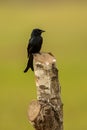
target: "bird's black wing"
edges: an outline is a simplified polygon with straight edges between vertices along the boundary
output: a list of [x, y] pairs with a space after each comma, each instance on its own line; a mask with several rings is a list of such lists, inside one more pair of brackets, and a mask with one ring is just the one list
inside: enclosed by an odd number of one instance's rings
[[29, 38], [29, 43], [27, 48], [28, 58], [29, 56], [32, 51], [32, 46], [33, 38], [31, 38], [30, 40]]
[[38, 53], [40, 51], [42, 44], [43, 40], [41, 36], [37, 36], [39, 37], [32, 37], [29, 41], [28, 48], [27, 46], [28, 58], [30, 54], [31, 53]]

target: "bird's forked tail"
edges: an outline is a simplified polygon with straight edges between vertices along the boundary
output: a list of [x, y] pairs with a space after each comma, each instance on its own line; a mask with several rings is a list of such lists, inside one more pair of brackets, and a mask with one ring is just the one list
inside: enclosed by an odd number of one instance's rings
[[30, 54], [29, 59], [27, 65], [27, 66], [24, 71], [25, 74], [27, 72], [30, 67], [32, 71], [34, 71], [33, 64], [33, 56], [34, 55]]

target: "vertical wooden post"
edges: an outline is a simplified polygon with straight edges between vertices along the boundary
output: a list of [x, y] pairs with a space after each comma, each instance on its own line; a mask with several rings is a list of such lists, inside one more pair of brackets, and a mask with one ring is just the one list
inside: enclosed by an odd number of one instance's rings
[[57, 70], [55, 63], [56, 65], [56, 60], [52, 54], [50, 53], [42, 53], [40, 54], [34, 54], [34, 71], [36, 79], [37, 95], [37, 100], [32, 101], [29, 106], [28, 110], [28, 114], [29, 120], [32, 124], [34, 126], [35, 130], [63, 130], [63, 106], [60, 95], [61, 91], [59, 82], [58, 77], [58, 68]]

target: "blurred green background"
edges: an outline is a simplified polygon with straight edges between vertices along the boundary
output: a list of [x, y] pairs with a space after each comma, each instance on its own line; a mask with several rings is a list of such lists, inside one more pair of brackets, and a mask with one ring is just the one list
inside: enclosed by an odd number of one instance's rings
[[59, 2], [55, 1], [31, 1], [27, 3], [22, 1], [17, 3], [15, 2], [0, 2], [0, 130], [33, 130], [32, 125], [28, 121], [27, 115], [27, 111], [28, 105], [31, 100], [36, 98], [36, 91], [35, 78], [33, 72], [30, 70], [28, 73], [24, 74], [23, 71], [26, 65], [27, 59], [27, 54], [26, 50], [28, 42], [32, 29], [37, 27], [46, 31], [43, 35], [44, 41], [42, 51], [47, 52], [52, 52], [57, 60], [57, 66], [59, 70], [59, 78], [62, 90], [61, 94], [62, 96], [62, 100], [64, 104], [64, 130], [87, 130], [87, 2]]

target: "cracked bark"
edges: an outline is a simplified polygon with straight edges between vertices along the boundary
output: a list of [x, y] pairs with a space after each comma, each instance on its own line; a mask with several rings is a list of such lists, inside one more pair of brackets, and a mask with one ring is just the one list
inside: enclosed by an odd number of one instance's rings
[[37, 91], [37, 100], [34, 100], [29, 104], [28, 113], [29, 120], [32, 124], [35, 129], [36, 130], [63, 130], [63, 104], [60, 97], [61, 91], [58, 76], [58, 69], [56, 67], [56, 60], [54, 56], [50, 53], [42, 53], [40, 54], [34, 54], [34, 70], [36, 83]]

